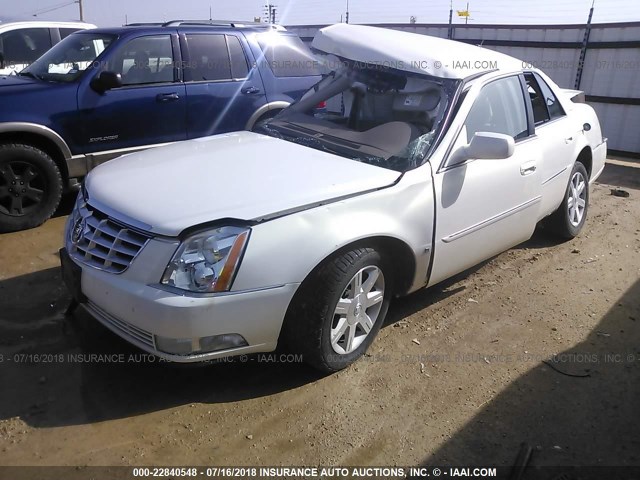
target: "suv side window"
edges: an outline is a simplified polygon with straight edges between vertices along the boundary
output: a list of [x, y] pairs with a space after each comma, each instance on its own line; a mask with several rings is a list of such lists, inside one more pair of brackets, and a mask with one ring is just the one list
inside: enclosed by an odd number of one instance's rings
[[29, 64], [37, 59], [52, 47], [52, 43], [50, 33], [48, 28], [24, 28], [6, 32], [0, 36], [0, 48], [3, 52], [5, 65], [20, 65]]
[[275, 35], [270, 33], [258, 35], [257, 39], [258, 43], [270, 68], [276, 77], [298, 77], [312, 75], [318, 75], [321, 73], [319, 63], [312, 53], [299, 37], [288, 35]]
[[231, 62], [232, 75], [234, 79], [239, 79], [246, 78], [248, 74], [248, 69], [247, 60], [243, 49], [239, 39], [235, 36], [226, 36]]
[[531, 101], [533, 109], [535, 124], [538, 125], [565, 115], [564, 110], [546, 82], [537, 74], [533, 73], [525, 73], [525, 79], [528, 87], [528, 91]]
[[173, 82], [174, 78], [172, 45], [170, 35], [156, 35], [136, 38], [125, 44], [115, 56], [114, 64], [111, 70], [122, 75], [123, 86]]
[[519, 77], [512, 76], [491, 82], [482, 88], [469, 113], [465, 122], [467, 140], [468, 144], [476, 132], [483, 132], [499, 133], [511, 136], [516, 140], [528, 137], [528, 124], [525, 100]]
[[225, 35], [221, 34], [185, 34], [188, 47], [189, 61], [186, 66], [185, 71], [185, 81], [205, 81], [228, 80], [232, 79], [231, 66]]

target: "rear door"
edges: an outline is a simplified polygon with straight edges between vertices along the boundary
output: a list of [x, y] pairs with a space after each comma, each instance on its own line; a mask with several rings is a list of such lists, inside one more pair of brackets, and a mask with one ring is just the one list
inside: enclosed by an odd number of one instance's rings
[[542, 155], [539, 168], [542, 188], [542, 202], [540, 212], [541, 218], [553, 212], [559, 205], [563, 198], [568, 182], [573, 162], [577, 156], [576, 147], [576, 141], [581, 127], [574, 125], [572, 119], [567, 116], [558, 100], [550, 88], [540, 76], [532, 72], [527, 72], [524, 76], [526, 81], [528, 97], [531, 102], [536, 132], [541, 141]]
[[[436, 206], [436, 227], [434, 261], [430, 284], [436, 283], [528, 239], [533, 232], [537, 221], [541, 195], [540, 177], [538, 169], [540, 157], [540, 142], [533, 132], [523, 88], [523, 82], [519, 76], [515, 75], [491, 81], [482, 87], [473, 103], [445, 162], [434, 174]], [[515, 147], [512, 157], [503, 159], [471, 159], [455, 164], [447, 163], [454, 160], [453, 152], [469, 143], [476, 132], [489, 132], [505, 134], [514, 137]]]
[[250, 66], [247, 48], [244, 38], [236, 32], [219, 32], [213, 33], [195, 30], [186, 32], [180, 35], [180, 42], [184, 58], [184, 75], [187, 99], [187, 138], [194, 138], [232, 131], [243, 130], [252, 114], [266, 103], [265, 91], [258, 71]]

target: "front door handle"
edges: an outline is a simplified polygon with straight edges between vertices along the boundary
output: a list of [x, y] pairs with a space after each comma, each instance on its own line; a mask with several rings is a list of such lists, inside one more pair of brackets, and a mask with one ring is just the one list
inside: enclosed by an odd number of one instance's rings
[[535, 172], [537, 167], [536, 166], [535, 162], [528, 162], [526, 163], [521, 165], [520, 170], [521, 175], [524, 176], [529, 175]]
[[179, 93], [174, 92], [173, 93], [159, 94], [156, 96], [156, 100], [159, 102], [163, 103], [177, 100], [180, 98], [178, 94]]
[[249, 94], [249, 95], [253, 94], [257, 94], [261, 92], [262, 91], [258, 88], [254, 86], [252, 86], [244, 88], [241, 90], [243, 94]]
[[565, 138], [565, 143], [568, 144], [572, 142], [573, 140], [573, 136]]

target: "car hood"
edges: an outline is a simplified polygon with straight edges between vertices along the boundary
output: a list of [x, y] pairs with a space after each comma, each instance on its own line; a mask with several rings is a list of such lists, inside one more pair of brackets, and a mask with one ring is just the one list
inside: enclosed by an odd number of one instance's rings
[[220, 219], [259, 220], [309, 206], [393, 184], [401, 174], [395, 171], [369, 165], [282, 140], [250, 132], [236, 132], [177, 143], [124, 156], [102, 165], [91, 172], [86, 181], [89, 203], [108, 214], [156, 234], [178, 236], [185, 228]]

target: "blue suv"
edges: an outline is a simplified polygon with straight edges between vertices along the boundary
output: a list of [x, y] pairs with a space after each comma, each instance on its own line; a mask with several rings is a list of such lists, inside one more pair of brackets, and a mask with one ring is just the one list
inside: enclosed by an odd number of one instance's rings
[[0, 233], [39, 226], [56, 211], [64, 188], [102, 162], [133, 151], [183, 140], [256, 127], [299, 98], [320, 79], [318, 66], [311, 52], [297, 36], [278, 26], [224, 22], [174, 21], [162, 24], [138, 24], [117, 28], [98, 28], [70, 35], [16, 76], [0, 78]]

